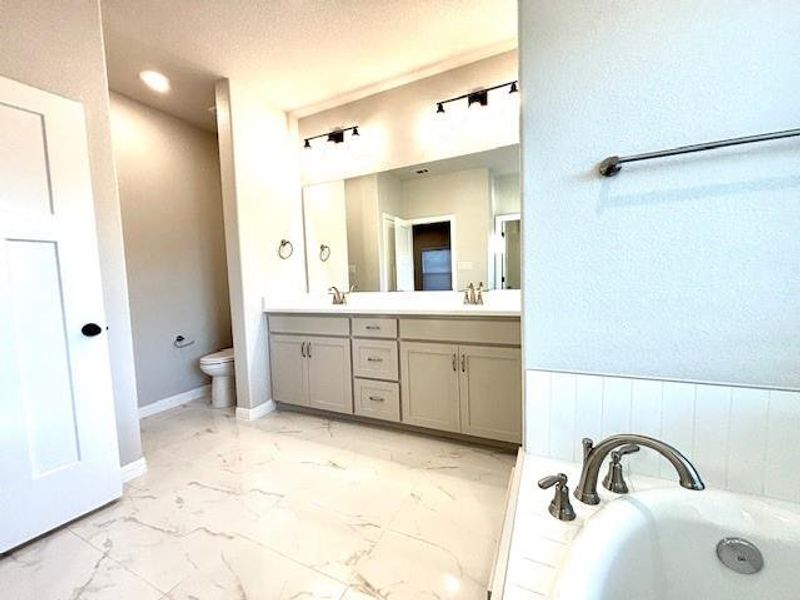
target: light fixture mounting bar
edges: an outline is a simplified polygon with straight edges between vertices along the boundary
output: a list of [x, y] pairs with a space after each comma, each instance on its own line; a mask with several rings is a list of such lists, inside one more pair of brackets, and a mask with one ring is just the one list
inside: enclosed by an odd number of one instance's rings
[[479, 93], [488, 93], [488, 92], [506, 87], [509, 87], [511, 93], [518, 91], [518, 80], [514, 80], [484, 88], [479, 89], [454, 97], [436, 102], [437, 106], [456, 101], [471, 98], [469, 97]]
[[352, 131], [352, 136], [359, 136], [358, 125], [347, 127], [334, 129], [328, 132], [304, 138], [304, 148], [310, 148], [310, 142], [315, 139], [326, 138], [330, 141], [336, 143], [342, 143], [344, 140], [344, 136], [347, 131]]

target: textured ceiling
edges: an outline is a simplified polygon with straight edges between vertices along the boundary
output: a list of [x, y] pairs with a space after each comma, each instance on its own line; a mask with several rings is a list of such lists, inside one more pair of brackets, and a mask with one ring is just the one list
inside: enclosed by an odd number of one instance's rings
[[[111, 89], [207, 128], [213, 127], [214, 117], [208, 110], [214, 103], [213, 84], [220, 76], [244, 81], [273, 106], [289, 111], [313, 105], [438, 64], [454, 63], [468, 56], [474, 59], [512, 47], [516, 32], [516, 0], [169, 0], [101, 0]], [[162, 96], [148, 90], [138, 79], [138, 71], [149, 67], [164, 72], [172, 81], [172, 92]]]

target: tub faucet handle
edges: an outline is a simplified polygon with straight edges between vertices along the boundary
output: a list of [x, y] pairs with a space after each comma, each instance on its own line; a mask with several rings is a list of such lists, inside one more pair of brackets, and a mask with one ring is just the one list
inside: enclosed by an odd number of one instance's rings
[[640, 451], [640, 446], [633, 444], [627, 444], [611, 452], [611, 460], [607, 474], [602, 483], [605, 488], [615, 493], [622, 494], [626, 494], [629, 490], [625, 481], [621, 462], [622, 456]]
[[563, 472], [558, 474], [542, 478], [538, 482], [538, 486], [542, 489], [546, 489], [555, 486], [555, 495], [549, 506], [549, 512], [555, 518], [562, 521], [571, 521], [575, 519], [575, 512], [570, 502], [569, 491], [567, 484], [568, 478]]

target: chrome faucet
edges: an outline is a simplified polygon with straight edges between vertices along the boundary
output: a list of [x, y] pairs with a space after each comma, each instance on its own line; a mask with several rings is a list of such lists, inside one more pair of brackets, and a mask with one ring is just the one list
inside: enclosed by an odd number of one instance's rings
[[351, 285], [349, 292], [343, 292], [339, 290], [336, 286], [331, 286], [327, 292], [333, 296], [333, 305], [342, 305], [346, 304], [347, 300], [347, 295], [355, 289], [355, 285]]
[[595, 446], [593, 441], [589, 438], [584, 438], [582, 442], [584, 459], [580, 479], [573, 495], [582, 502], [593, 505], [599, 504], [600, 500], [597, 490], [597, 481], [600, 469], [605, 458], [609, 453], [617, 448], [631, 444], [646, 447], [656, 451], [667, 459], [677, 471], [680, 485], [687, 489], [702, 491], [705, 487], [693, 464], [675, 448], [661, 441], [651, 437], [635, 434], [617, 434], [604, 439]]
[[485, 290], [483, 282], [480, 282], [478, 287], [476, 291], [475, 304], [479, 305], [483, 305], [483, 297], [482, 292]]

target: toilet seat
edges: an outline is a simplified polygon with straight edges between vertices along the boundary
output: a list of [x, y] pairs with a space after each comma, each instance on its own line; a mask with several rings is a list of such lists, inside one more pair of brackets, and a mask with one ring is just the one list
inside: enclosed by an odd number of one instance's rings
[[200, 365], [212, 365], [233, 362], [234, 358], [234, 353], [233, 348], [228, 348], [202, 357], [200, 360]]

